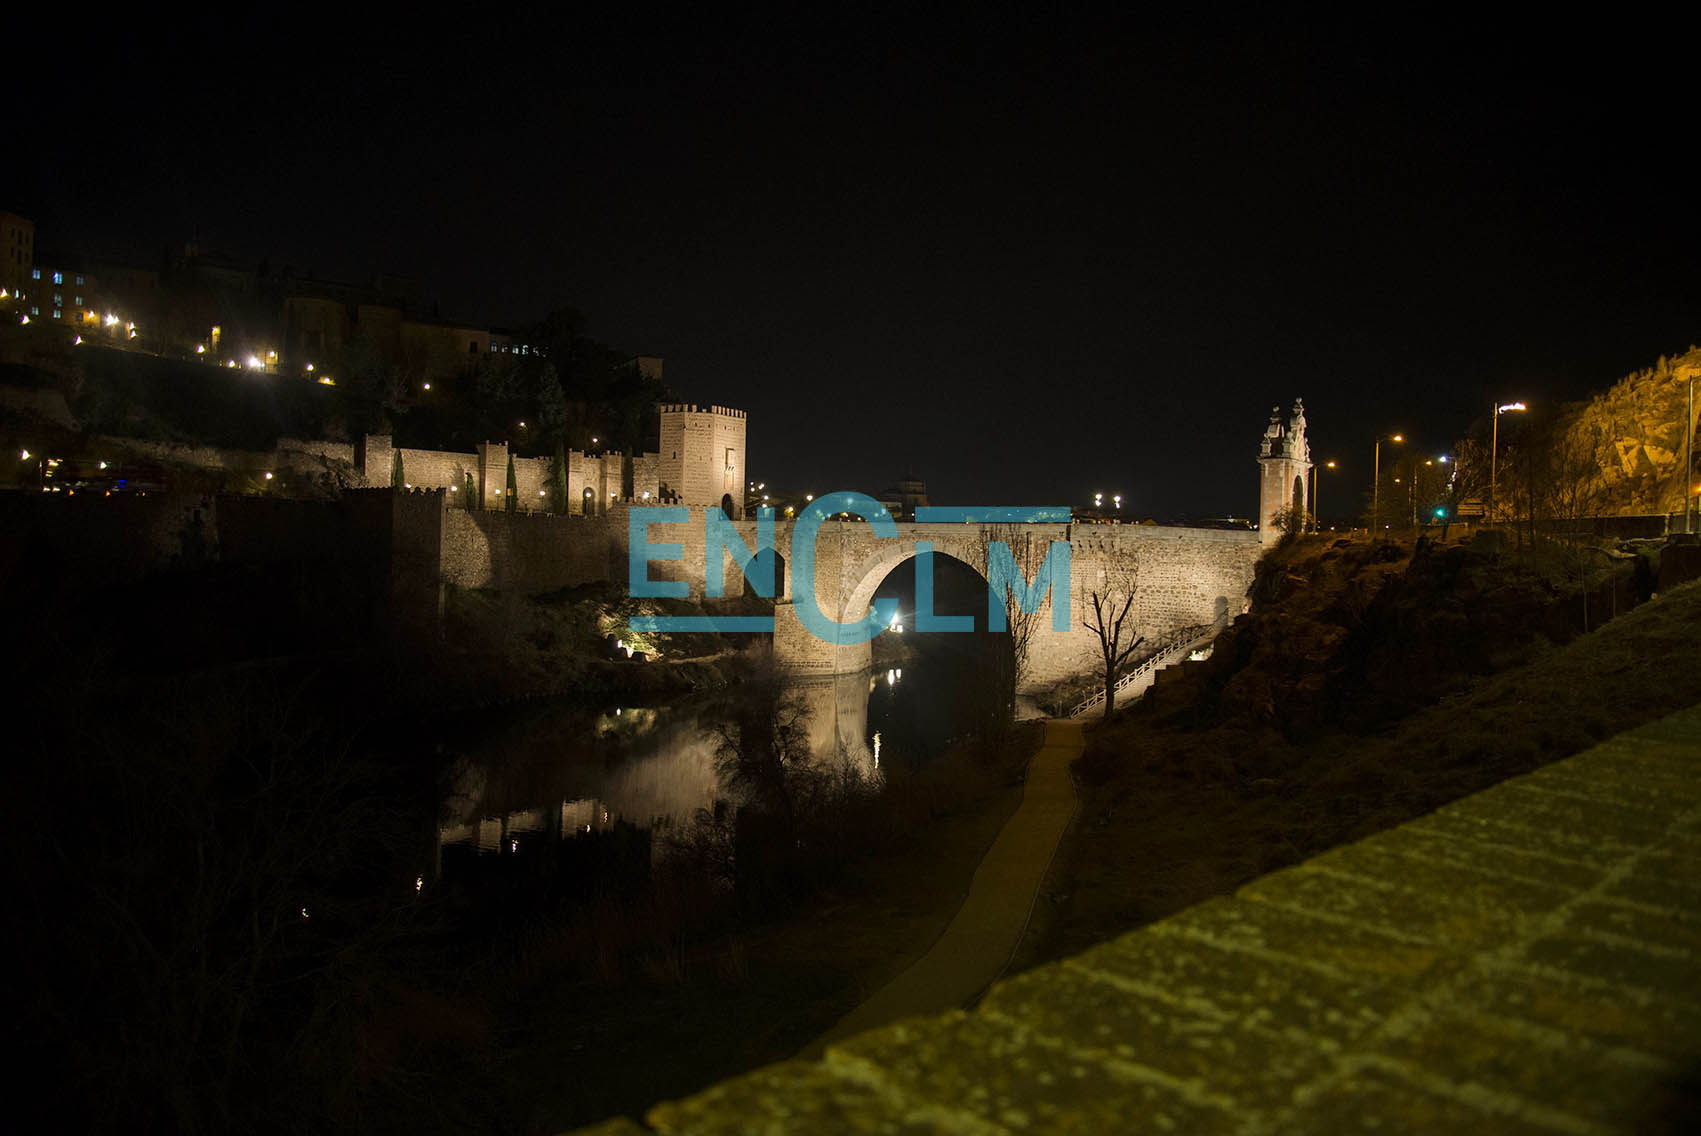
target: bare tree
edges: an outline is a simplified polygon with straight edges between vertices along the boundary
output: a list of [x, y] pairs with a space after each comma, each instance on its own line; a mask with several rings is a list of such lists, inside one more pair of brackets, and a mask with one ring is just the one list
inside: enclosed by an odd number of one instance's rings
[[[990, 528], [976, 567], [985, 579], [991, 580], [990, 546], [994, 543], [1002, 543], [1009, 549], [1012, 561], [1024, 579], [1031, 584], [1044, 563], [1050, 543], [1036, 538], [1029, 526], [1017, 524], [999, 524]], [[1041, 604], [1032, 612], [1024, 611], [1014, 591], [1006, 589], [1002, 597], [1006, 629], [1010, 638], [1010, 655], [1006, 662], [1010, 692], [1019, 687], [1028, 673], [1029, 653], [1032, 637], [1044, 617]]]
[[1122, 667], [1144, 641], [1144, 637], [1133, 633], [1138, 617], [1135, 606], [1139, 577], [1139, 563], [1131, 549], [1106, 551], [1106, 568], [1099, 573], [1097, 581], [1086, 589], [1083, 598], [1084, 626], [1097, 636], [1101, 650], [1105, 686], [1104, 719], [1108, 720], [1113, 714], [1116, 682]]

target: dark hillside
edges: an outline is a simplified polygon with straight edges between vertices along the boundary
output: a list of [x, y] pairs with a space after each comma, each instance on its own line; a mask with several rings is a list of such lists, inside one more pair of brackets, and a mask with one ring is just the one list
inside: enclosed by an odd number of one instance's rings
[[[1342, 542], [1286, 548], [1260, 566], [1252, 610], [1223, 637], [1212, 659], [1168, 673], [1148, 697], [1090, 735], [1088, 750], [1076, 766], [1083, 802], [1068, 867], [1056, 882], [1048, 956], [1060, 956], [1229, 890], [1265, 872], [1414, 817], [1513, 775], [1580, 751], [1601, 739], [1701, 701], [1701, 582], [1684, 585], [1583, 635], [1580, 597], [1559, 591], [1515, 556], [1460, 546], [1437, 548]], [[1596, 611], [1628, 608], [1638, 587], [1652, 578], [1648, 566], [1628, 563], [1592, 602]]]

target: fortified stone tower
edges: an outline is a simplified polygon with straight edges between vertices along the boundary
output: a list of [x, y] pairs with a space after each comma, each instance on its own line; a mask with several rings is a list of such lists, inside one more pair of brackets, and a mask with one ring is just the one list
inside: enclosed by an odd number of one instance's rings
[[702, 408], [687, 404], [665, 404], [660, 407], [660, 450], [657, 463], [659, 479], [680, 504], [688, 506], [723, 506], [734, 519], [741, 518], [745, 492], [747, 418], [745, 412], [717, 406]]
[[1303, 513], [1308, 512], [1307, 478], [1312, 466], [1305, 429], [1302, 401], [1297, 398], [1287, 424], [1282, 423], [1280, 408], [1274, 407], [1262, 441], [1259, 458], [1261, 469], [1259, 527], [1261, 542], [1266, 547], [1279, 541], [1283, 534], [1277, 522], [1278, 515], [1285, 509], [1293, 508]]

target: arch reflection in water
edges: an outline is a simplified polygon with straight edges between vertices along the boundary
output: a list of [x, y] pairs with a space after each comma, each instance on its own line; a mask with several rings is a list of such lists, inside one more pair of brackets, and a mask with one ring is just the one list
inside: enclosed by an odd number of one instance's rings
[[[652, 709], [615, 708], [594, 716], [571, 714], [534, 723], [536, 729], [565, 727], [572, 735], [557, 745], [527, 745], [517, 761], [510, 752], [474, 753], [462, 762], [437, 835], [439, 849], [454, 848], [473, 853], [516, 854], [537, 843], [593, 835], [625, 821], [643, 830], [689, 826], [700, 810], [712, 812], [718, 802], [740, 804], [716, 763], [721, 740], [702, 719], [704, 700], [690, 700], [672, 706]], [[806, 711], [811, 766], [853, 774], [872, 784], [880, 776], [869, 733], [869, 693], [875, 677], [858, 674], [793, 683], [788, 689]], [[553, 790], [552, 800], [537, 800], [540, 793]]]

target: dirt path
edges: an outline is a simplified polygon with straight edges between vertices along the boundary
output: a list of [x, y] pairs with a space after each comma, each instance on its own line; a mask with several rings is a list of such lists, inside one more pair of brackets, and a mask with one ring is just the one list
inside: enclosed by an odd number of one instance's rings
[[1082, 751], [1081, 725], [1075, 721], [1049, 720], [1041, 748], [1029, 763], [1021, 805], [1002, 829], [978, 867], [965, 900], [941, 936], [923, 957], [860, 1005], [798, 1055], [805, 1058], [817, 1057], [828, 1043], [912, 1015], [935, 1013], [968, 1004], [1006, 969], [1027, 926], [1039, 888], [1061, 838], [1073, 818], [1076, 803], [1068, 766]]

